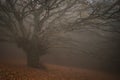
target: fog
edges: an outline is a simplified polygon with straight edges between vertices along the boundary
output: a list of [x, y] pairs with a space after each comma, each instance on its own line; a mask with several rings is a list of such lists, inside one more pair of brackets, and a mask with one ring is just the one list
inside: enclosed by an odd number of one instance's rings
[[120, 73], [120, 17], [120, 1], [118, 0], [110, 0], [112, 1], [106, 0], [100, 0], [102, 1], [94, 0], [3, 0], [1, 1], [0, 2], [0, 64], [9, 64], [14, 65], [27, 66], [33, 68], [37, 68], [41, 69], [41, 68], [45, 67], [44, 64], [53, 64], [62, 66], [73, 67], [83, 69], [95, 70], [100, 71], [112, 73]]
[[[71, 45], [71, 42], [67, 41], [68, 42], [63, 42], [60, 44], [63, 48], [55, 48], [51, 46], [51, 48], [47, 51], [48, 53], [41, 58], [40, 61], [40, 62], [45, 63], [61, 65], [65, 66], [69, 66], [73, 67], [89, 69], [100, 70], [110, 72], [118, 72], [120, 71], [119, 66], [120, 68], [120, 51], [119, 49], [120, 45], [119, 40], [120, 42], [120, 35], [116, 33], [113, 33], [101, 31], [98, 30], [97, 33], [95, 29], [95, 31], [83, 30], [79, 30], [77, 31], [69, 32], [65, 33], [61, 33], [57, 35], [57, 36], [61, 37], [66, 38], [73, 42], [78, 42], [73, 44], [75, 45]], [[14, 43], [1, 42], [0, 45], [0, 62], [5, 63], [13, 64], [16, 65], [26, 65], [26, 57], [25, 52]], [[70, 45], [73, 47], [67, 49], [63, 47], [66, 45]]]

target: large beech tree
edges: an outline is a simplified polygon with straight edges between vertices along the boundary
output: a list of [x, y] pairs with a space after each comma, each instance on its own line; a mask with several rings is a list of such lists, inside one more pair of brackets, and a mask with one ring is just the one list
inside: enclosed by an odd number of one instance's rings
[[[118, 0], [113, 1], [109, 6], [105, 1], [108, 1], [109, 3], [109, 0], [104, 0], [101, 2], [93, 0], [1, 0], [0, 3], [0, 29], [1, 33], [0, 41], [13, 42], [15, 43], [26, 52], [28, 66], [35, 67], [42, 67], [39, 62], [39, 57], [46, 54], [48, 52], [46, 52], [49, 47], [51, 47], [49, 41], [54, 33], [55, 35], [57, 31], [61, 31], [62, 30], [67, 31], [71, 31], [79, 28], [78, 27], [74, 26], [79, 23], [80, 23], [79, 26], [80, 24], [96, 18], [106, 18], [106, 16], [110, 18], [120, 17], [118, 14], [119, 14], [120, 10], [120, 1]], [[64, 21], [64, 19], [67, 19], [66, 23], [61, 21], [62, 22], [56, 25], [58, 26], [52, 25], [58, 20], [62, 20]], [[66, 18], [66, 14], [71, 17], [68, 17]], [[104, 10], [103, 8], [104, 5]]]
[[[59, 14], [63, 14], [67, 9], [72, 7], [75, 3], [77, 0], [72, 1], [68, 0], [1, 0], [0, 3], [0, 24], [1, 30], [4, 34], [2, 38], [0, 40], [2, 41], [13, 42], [17, 43], [18, 47], [21, 47], [26, 53], [27, 58], [27, 62], [28, 66], [35, 67], [42, 67], [39, 62], [39, 57], [46, 54], [48, 52], [46, 52], [49, 47], [48, 38], [51, 37], [50, 34], [54, 33], [55, 29], [50, 26], [50, 28], [45, 26], [44, 24], [48, 24], [50, 22], [47, 22], [47, 20], [52, 21], [48, 19], [50, 18], [54, 19], [57, 16], [59, 16]], [[45, 23], [46, 21], [47, 23]]]

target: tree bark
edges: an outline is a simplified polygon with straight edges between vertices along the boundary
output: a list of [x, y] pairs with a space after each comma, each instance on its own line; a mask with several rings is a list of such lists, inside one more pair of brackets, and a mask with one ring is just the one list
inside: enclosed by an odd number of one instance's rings
[[34, 68], [44, 69], [45, 70], [46, 69], [44, 65], [40, 62], [40, 58], [41, 56], [39, 54], [35, 53], [29, 53], [25, 56], [27, 56], [27, 66]]
[[18, 46], [20, 47], [25, 51], [27, 60], [27, 65], [34, 68], [38, 68], [45, 69], [44, 67], [40, 62], [40, 60], [39, 60], [42, 55], [42, 52], [44, 56], [44, 51], [42, 51], [42, 46], [40, 46], [38, 41], [31, 40], [30, 42], [29, 40], [22, 38], [24, 39], [19, 39], [21, 40], [17, 43], [19, 43]]
[[38, 68], [40, 67], [39, 62], [39, 55], [35, 53], [27, 53], [26, 57], [27, 55], [27, 65], [31, 67]]

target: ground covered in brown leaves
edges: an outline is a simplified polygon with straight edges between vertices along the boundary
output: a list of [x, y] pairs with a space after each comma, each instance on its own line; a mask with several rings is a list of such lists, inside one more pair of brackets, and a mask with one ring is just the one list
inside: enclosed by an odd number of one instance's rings
[[102, 72], [96, 71], [87, 70], [83, 69], [70, 68], [61, 66], [46, 64], [47, 68], [47, 70], [36, 69], [23, 66], [16, 66], [4, 65], [0, 65], [0, 80], [120, 80], [120, 79], [119, 75], [115, 75]]

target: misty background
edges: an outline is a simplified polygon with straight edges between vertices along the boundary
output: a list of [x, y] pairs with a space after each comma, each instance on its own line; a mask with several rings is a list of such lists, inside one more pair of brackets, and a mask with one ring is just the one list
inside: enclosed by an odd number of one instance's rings
[[[120, 62], [120, 33], [119, 35], [114, 33], [110, 33], [104, 32], [97, 33], [92, 31], [81, 30], [79, 31], [75, 31], [71, 33], [62, 33], [59, 35], [57, 36], [63, 36], [61, 37], [69, 38], [75, 41], [80, 42], [73, 46], [73, 49], [67, 49], [63, 47], [64, 48], [52, 48], [48, 50], [48, 53], [41, 58], [41, 62], [66, 66], [76, 67], [79, 68], [92, 69], [106, 71], [113, 71], [119, 72]], [[0, 61], [3, 62], [11, 64], [24, 65], [26, 65], [26, 56], [24, 51], [20, 48], [18, 48], [16, 44], [12, 43], [8, 43], [4, 42], [5, 43], [0, 43]], [[62, 43], [64, 44], [60, 44], [63, 46], [70, 44], [71, 43]], [[78, 47], [76, 49], [76, 46], [80, 46]], [[103, 35], [105, 36], [100, 36]]]
[[[33, 4], [29, 5], [29, 1], [27, 2], [26, 0], [22, 1], [18, 1], [18, 5], [16, 2], [16, 5], [13, 4], [14, 0], [10, 0], [9, 2], [4, 2], [7, 0], [4, 0], [0, 1], [0, 11], [1, 9], [0, 16], [0, 24], [5, 27], [0, 28], [0, 63], [4, 63], [18, 65], [27, 65], [27, 63], [29, 63], [28, 65], [32, 66], [34, 62], [33, 56], [37, 58], [39, 56], [35, 56], [40, 54], [40, 58], [38, 62], [45, 63], [60, 65], [65, 66], [81, 68], [88, 69], [99, 70], [113, 73], [113, 72], [117, 73], [120, 72], [120, 25], [119, 21], [120, 4], [119, 6], [120, 1], [118, 0], [100, 0], [102, 1], [94, 0], [73, 0], [75, 1], [67, 0], [55, 0], [51, 1], [41, 0], [37, 0], [38, 2], [31, 0]], [[28, 57], [30, 55], [31, 60], [29, 62]], [[34, 66], [38, 65], [37, 61], [34, 65]], [[6, 32], [7, 34], [8, 32], [7, 36], [11, 36], [10, 37], [6, 37]], [[21, 8], [19, 4], [23, 4]], [[6, 15], [10, 15], [9, 19]], [[47, 45], [47, 50], [43, 50], [45, 49]], [[27, 13], [27, 16], [23, 15]], [[33, 11], [34, 12], [29, 12], [29, 11]], [[50, 4], [54, 4], [53, 6]], [[4, 13], [7, 12], [8, 14]], [[10, 6], [10, 8], [7, 7]], [[25, 6], [28, 5], [27, 7]], [[3, 10], [5, 9], [6, 11]], [[28, 11], [29, 13], [26, 12]]]

